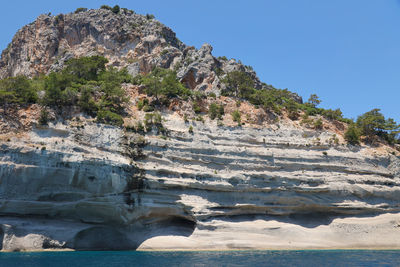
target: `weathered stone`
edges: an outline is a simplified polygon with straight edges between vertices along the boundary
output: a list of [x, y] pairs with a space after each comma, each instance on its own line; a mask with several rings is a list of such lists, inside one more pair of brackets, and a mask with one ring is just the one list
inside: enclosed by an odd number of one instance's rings
[[[43, 73], [61, 70], [67, 60], [73, 57], [78, 57], [96, 55], [104, 55], [109, 61], [109, 65], [119, 68], [127, 67], [129, 73], [135, 76], [140, 73], [145, 75], [155, 67], [169, 68], [176, 70], [181, 81], [192, 90], [211, 92], [219, 95], [224, 86], [221, 79], [226, 73], [237, 70], [245, 72], [253, 79], [256, 90], [264, 87], [253, 70], [234, 60], [219, 60], [212, 56], [212, 48], [211, 44], [205, 44], [198, 50], [193, 47], [188, 47], [177, 39], [175, 33], [169, 28], [154, 19], [148, 19], [144, 16], [125, 11], [115, 14], [108, 10], [101, 9], [97, 10], [89, 10], [76, 13], [62, 14], [57, 16], [41, 15], [32, 23], [23, 27], [14, 37], [8, 48], [3, 51], [0, 62], [0, 78], [19, 75], [33, 76]], [[303, 101], [298, 95], [294, 94], [293, 98], [299, 102]], [[217, 77], [217, 69], [222, 70], [222, 77]]]
[[[275, 115], [255, 107], [244, 101], [238, 103], [232, 98], [220, 97], [216, 99], [202, 99], [202, 111], [206, 112], [210, 103], [224, 104], [224, 115], [219, 122], [209, 120], [205, 115], [205, 122], [182, 120], [184, 115], [195, 116], [191, 102], [176, 98], [171, 101], [169, 109], [163, 111], [163, 124], [168, 130], [168, 138], [149, 133], [144, 137], [120, 128], [99, 124], [76, 109], [67, 107], [61, 119], [51, 112], [53, 122], [47, 127], [36, 125], [41, 109], [38, 105], [25, 106], [9, 105], [1, 117], [0, 166], [0, 251], [56, 249], [180, 249], [291, 248], [400, 247], [400, 206], [400, 159], [386, 146], [376, 148], [365, 146], [356, 147], [333, 143], [333, 137], [343, 138], [344, 124], [337, 122], [320, 131], [307, 130], [297, 123], [283, 119], [277, 124]], [[270, 87], [261, 83], [253, 70], [236, 61], [212, 57], [212, 45], [204, 44], [199, 50], [182, 44], [171, 30], [158, 22], [125, 10], [118, 14], [103, 9], [56, 16], [42, 15], [33, 23], [22, 28], [2, 55], [0, 62], [0, 77], [37, 74], [60, 70], [70, 57], [104, 54], [112, 66], [125, 67], [133, 75], [149, 73], [155, 66], [174, 69], [181, 80], [191, 89], [219, 95], [224, 86], [221, 81], [226, 73], [237, 70], [245, 72], [252, 78], [257, 89]], [[125, 123], [144, 119], [144, 112], [137, 109], [136, 102], [148, 96], [140, 95], [144, 87], [124, 83], [123, 88], [130, 99], [126, 109]], [[236, 127], [231, 115], [236, 109], [242, 113], [245, 126]], [[293, 98], [301, 103], [301, 98], [294, 94]]]
[[[218, 127], [215, 122], [197, 123], [191, 135], [184, 121], [175, 115], [162, 114], [166, 120], [165, 125], [169, 130], [169, 138], [165, 140], [148, 134], [143, 151], [146, 157], [140, 161], [133, 160], [127, 149], [134, 146], [136, 138], [118, 128], [85, 122], [85, 127], [67, 127], [72, 123], [51, 125], [47, 128], [35, 129], [26, 136], [1, 145], [0, 153], [0, 224], [3, 250], [39, 250], [45, 248], [112, 249], [162, 248], [159, 242], [152, 243], [149, 238], [171, 235], [190, 238], [186, 242], [177, 241], [164, 244], [164, 248], [206, 248], [205, 242], [210, 238], [221, 243], [212, 248], [224, 248], [231, 242], [236, 242], [236, 248], [262, 248], [263, 230], [244, 226], [255, 218], [268, 224], [274, 219], [284, 225], [287, 220], [294, 225], [303, 224], [303, 216], [316, 216], [306, 221], [310, 224], [321, 225], [338, 217], [363, 216], [400, 212], [398, 205], [400, 194], [399, 160], [396, 156], [372, 155], [369, 147], [357, 149], [350, 147], [328, 145], [332, 134], [328, 132], [306, 132], [302, 129], [283, 124], [278, 128]], [[244, 242], [224, 240], [237, 231], [249, 237]], [[251, 240], [252, 234], [261, 236]], [[236, 218], [240, 218], [241, 224], [235, 223]], [[393, 221], [394, 215], [387, 220]], [[366, 237], [359, 236], [359, 241]]]

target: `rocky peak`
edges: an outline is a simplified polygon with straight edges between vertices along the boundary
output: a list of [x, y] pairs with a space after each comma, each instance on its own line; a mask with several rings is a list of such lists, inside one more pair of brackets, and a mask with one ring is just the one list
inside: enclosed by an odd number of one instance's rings
[[110, 59], [113, 65], [120, 65], [124, 59], [119, 58], [128, 57], [128, 53], [133, 51], [139, 43], [145, 45], [150, 36], [159, 40], [159, 44], [180, 48], [183, 44], [175, 38], [175, 34], [172, 30], [153, 19], [148, 19], [144, 16], [136, 14], [132, 11], [122, 10], [117, 14], [105, 9], [96, 9], [76, 13], [62, 14], [55, 16], [41, 15], [32, 23], [19, 30], [6, 50], [3, 51], [1, 61], [1, 77], [20, 75], [30, 76], [56, 69], [58, 66], [62, 67], [62, 62], [72, 57], [86, 56], [93, 54], [102, 54]]
[[130, 74], [147, 73], [157, 66], [176, 70], [181, 81], [191, 89], [213, 92], [218, 95], [223, 85], [220, 78], [230, 71], [239, 70], [246, 72], [253, 80], [256, 88], [263, 88], [262, 84], [253, 70], [234, 60], [228, 60], [224, 58], [215, 58], [212, 54], [212, 48], [211, 44], [205, 44], [198, 50], [193, 47], [188, 47], [176, 38], [176, 34], [171, 29], [149, 16], [140, 15], [130, 10], [122, 9], [117, 14], [108, 9], [92, 9], [66, 14], [60, 14], [56, 16], [46, 15], [41, 15], [32, 23], [25, 26], [18, 31], [9, 45], [2, 53], [0, 63], [0, 78], [12, 76], [23, 75], [31, 77], [43, 73], [61, 70], [69, 58], [96, 55], [103, 55], [109, 60], [109, 64], [118, 68], [127, 67]]

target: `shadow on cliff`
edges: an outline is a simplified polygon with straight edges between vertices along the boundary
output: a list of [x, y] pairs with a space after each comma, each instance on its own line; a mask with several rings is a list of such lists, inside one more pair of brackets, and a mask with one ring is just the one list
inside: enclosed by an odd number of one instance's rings
[[196, 226], [196, 222], [180, 217], [174, 216], [160, 221], [143, 226], [134, 227], [130, 225], [129, 229], [125, 228], [118, 228], [110, 226], [95, 226], [87, 228], [77, 233], [71, 242], [68, 243], [67, 246], [76, 250], [135, 250], [145, 241], [150, 238], [159, 236], [176, 235], [189, 237], [192, 234]]
[[[153, 237], [170, 235], [183, 236], [187, 237], [191, 235], [196, 227], [196, 222], [189, 218], [172, 215], [163, 218], [157, 217], [148, 218], [139, 222], [134, 225], [124, 226], [101, 224], [91, 224], [82, 222], [78, 222], [59, 220], [45, 216], [30, 216], [0, 217], [0, 251], [3, 247], [3, 241], [5, 233], [4, 229], [2, 229], [1, 224], [6, 224], [13, 225], [9, 233], [19, 238], [25, 238], [29, 235], [28, 239], [37, 243], [36, 249], [64, 249], [68, 248], [82, 251], [93, 250], [135, 250], [145, 241]], [[19, 251], [26, 248], [18, 244], [11, 244], [12, 250]], [[24, 220], [28, 219], [29, 223]]]
[[314, 228], [318, 227], [322, 225], [330, 225], [334, 219], [342, 219], [351, 217], [354, 218], [359, 218], [368, 217], [372, 216], [379, 215], [379, 213], [359, 214], [348, 214], [348, 215], [331, 212], [313, 212], [315, 213], [293, 214], [285, 216], [273, 215], [239, 215], [235, 216], [221, 217], [221, 219], [226, 220], [232, 222], [241, 222], [258, 220], [273, 221], [273, 220], [282, 223], [286, 223], [298, 225], [305, 228]]

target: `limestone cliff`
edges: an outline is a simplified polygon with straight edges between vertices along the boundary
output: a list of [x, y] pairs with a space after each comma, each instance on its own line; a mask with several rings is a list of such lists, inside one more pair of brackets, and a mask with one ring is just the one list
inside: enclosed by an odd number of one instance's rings
[[[218, 100], [225, 106], [225, 114], [219, 123], [208, 118], [188, 121], [183, 115], [195, 116], [187, 103], [179, 103], [161, 112], [168, 134], [160, 137], [155, 130], [145, 135], [134, 133], [125, 128], [104, 125], [78, 110], [69, 110], [65, 118], [59, 117], [47, 126], [38, 126], [38, 106], [32, 105], [16, 112], [17, 122], [27, 127], [17, 127], [10, 121], [3, 121], [0, 149], [0, 249], [5, 251], [55, 249], [221, 249], [244, 248], [297, 248], [400, 247], [400, 161], [398, 153], [388, 146], [351, 146], [344, 143], [342, 134], [345, 126], [341, 123], [325, 121], [322, 130], [308, 129], [299, 123], [284, 116], [278, 121], [262, 109], [221, 96]], [[22, 28], [2, 55], [0, 66], [1, 77], [23, 74], [29, 76], [60, 69], [68, 58], [98, 54], [106, 56], [114, 66], [127, 67], [132, 75], [149, 72], [153, 66], [176, 69], [181, 80], [192, 90], [212, 91], [218, 95], [222, 86], [215, 68], [228, 72], [237, 69], [248, 72], [257, 87], [267, 86], [259, 81], [254, 71], [233, 60], [217, 59], [211, 55], [211, 45], [204, 45], [199, 50], [182, 44], [171, 30], [155, 20], [127, 10], [115, 14], [109, 10], [100, 9], [56, 16], [42, 15], [33, 23]], [[125, 85], [125, 91], [130, 97], [125, 124], [144, 118], [146, 112], [136, 109], [137, 100], [143, 97], [139, 86]], [[234, 123], [230, 114], [235, 108], [243, 112], [243, 126]]]
[[139, 73], [148, 73], [154, 66], [175, 69], [183, 82], [190, 88], [195, 90], [210, 91], [219, 94], [222, 85], [219, 78], [220, 72], [226, 73], [235, 70], [242, 70], [249, 74], [255, 82], [256, 89], [265, 86], [259, 80], [255, 72], [250, 68], [232, 59], [212, 57], [212, 46], [206, 43], [198, 50], [181, 42], [173, 31], [158, 21], [125, 9], [117, 14], [105, 9], [100, 9], [68, 14], [61, 14], [57, 16], [41, 15], [32, 23], [25, 26], [17, 32], [9, 46], [2, 53], [0, 64], [0, 78], [19, 75], [32, 76], [62, 69], [65, 61], [73, 57], [96, 55], [102, 55], [109, 59], [111, 65], [118, 67], [127, 67], [129, 72], [134, 76]]

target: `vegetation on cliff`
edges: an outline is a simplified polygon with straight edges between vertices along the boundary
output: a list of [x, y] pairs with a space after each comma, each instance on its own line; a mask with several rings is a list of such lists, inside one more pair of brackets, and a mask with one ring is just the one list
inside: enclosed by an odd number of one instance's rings
[[[133, 86], [143, 94], [135, 103], [138, 110], [157, 114], [164, 109], [175, 109], [182, 105], [191, 109], [191, 119], [203, 122], [206, 114], [211, 120], [218, 119], [217, 125], [221, 125], [224, 118], [236, 122], [238, 126], [254, 121], [263, 121], [276, 122], [283, 118], [298, 121], [301, 126], [317, 130], [329, 129], [330, 125], [339, 125], [338, 131], [346, 131], [344, 136], [349, 144], [370, 143], [383, 140], [391, 145], [399, 143], [400, 126], [392, 119], [385, 118], [377, 108], [360, 116], [355, 121], [343, 117], [341, 109], [324, 109], [320, 107], [321, 100], [314, 93], [305, 103], [297, 94], [286, 89], [279, 89], [261, 82], [251, 67], [224, 57], [215, 58], [211, 53], [212, 49], [211, 45], [205, 44], [198, 50], [193, 47], [187, 47], [177, 40], [174, 32], [154, 19], [152, 15], [143, 16], [118, 6], [111, 7], [104, 4], [99, 10], [89, 10], [83, 7], [70, 14], [53, 17], [49, 15], [37, 18], [44, 23], [38, 23], [56, 37], [38, 40], [46, 43], [45, 47], [58, 47], [62, 40], [68, 43], [71, 38], [59, 34], [58, 27], [62, 27], [72, 34], [82, 34], [82, 50], [78, 55], [73, 53], [77, 49], [47, 54], [30, 53], [26, 55], [14, 51], [29, 51], [35, 48], [37, 40], [24, 42], [13, 41], [3, 53], [0, 65], [1, 77], [10, 77], [0, 80], [0, 101], [4, 115], [9, 107], [28, 106], [34, 103], [40, 104], [43, 110], [50, 111], [62, 116], [66, 108], [75, 108], [95, 118], [98, 122], [120, 126], [126, 124], [131, 107], [126, 86]], [[83, 33], [75, 33], [76, 25], [84, 24], [91, 29], [99, 29], [99, 20], [106, 22], [103, 30], [113, 37], [113, 45], [109, 46], [102, 44], [100, 38], [97, 43], [105, 51], [99, 52], [100, 48], [83, 41], [97, 39], [96, 30], [89, 30]], [[29, 35], [36, 30], [27, 25], [13, 40], [25, 40], [25, 35]], [[142, 121], [134, 127], [136, 131], [143, 132], [154, 127]], [[263, 116], [250, 121], [249, 107], [262, 112]], [[95, 50], [111, 59], [112, 63], [102, 56], [79, 57]], [[225, 108], [228, 102], [236, 102], [236, 106]], [[129, 42], [136, 43], [133, 51]], [[155, 129], [164, 132], [156, 123]], [[60, 20], [64, 20], [64, 16], [68, 17], [61, 26]], [[26, 61], [42, 63], [26, 64]], [[45, 25], [44, 20], [53, 22]], [[39, 74], [48, 71], [48, 75]], [[28, 78], [19, 74], [26, 75], [33, 78]], [[106, 65], [119, 66], [114, 68]], [[135, 39], [130, 40], [128, 35]]]
[[[41, 76], [30, 79], [23, 76], [12, 77], [0, 80], [0, 103], [5, 107], [9, 104], [27, 105], [33, 103], [40, 103], [44, 109], [47, 107], [56, 109], [65, 106], [76, 106], [89, 115], [96, 117], [98, 122], [119, 126], [123, 126], [124, 106], [128, 100], [121, 86], [122, 83], [130, 83], [144, 86], [144, 91], [152, 101], [146, 99], [138, 102], [138, 108], [147, 111], [160, 110], [168, 105], [172, 99], [177, 98], [186, 101], [191, 99], [193, 103], [193, 108], [196, 113], [202, 113], [201, 99], [207, 97], [201, 93], [191, 91], [180, 82], [173, 70], [157, 68], [145, 75], [139, 75], [134, 78], [127, 73], [126, 69], [118, 70], [112, 67], [106, 67], [108, 60], [101, 56], [94, 56], [71, 59], [66, 62], [65, 68], [58, 72], [53, 72], [46, 76]], [[341, 121], [350, 124], [344, 136], [348, 143], [355, 145], [360, 143], [361, 139], [365, 142], [372, 143], [378, 138], [385, 140], [392, 145], [400, 142], [397, 135], [400, 131], [400, 125], [390, 118], [386, 119], [379, 109], [374, 109], [362, 115], [354, 122], [343, 117], [339, 108], [335, 110], [319, 108], [321, 101], [316, 94], [312, 95], [306, 103], [295, 102], [292, 97], [293, 93], [287, 90], [276, 89], [271, 86], [256, 90], [252, 81], [244, 72], [234, 71], [227, 74], [223, 81], [227, 87], [220, 92], [226, 96], [232, 97], [240, 101], [247, 100], [252, 104], [279, 115], [285, 110], [291, 120], [297, 120], [301, 113], [303, 118], [302, 123], [312, 125], [313, 128], [318, 130], [324, 128], [321, 119], [310, 120], [309, 116], [320, 115], [329, 120]], [[141, 126], [136, 127], [139, 132], [143, 129], [152, 129], [154, 125], [158, 132], [163, 134], [167, 132], [162, 127], [161, 120], [158, 115], [146, 119], [145, 127]], [[222, 104], [211, 103], [208, 109], [210, 119], [221, 119], [224, 114], [224, 108]], [[234, 121], [241, 125], [241, 115], [238, 109], [231, 114]], [[210, 98], [216, 98], [213, 94]]]

